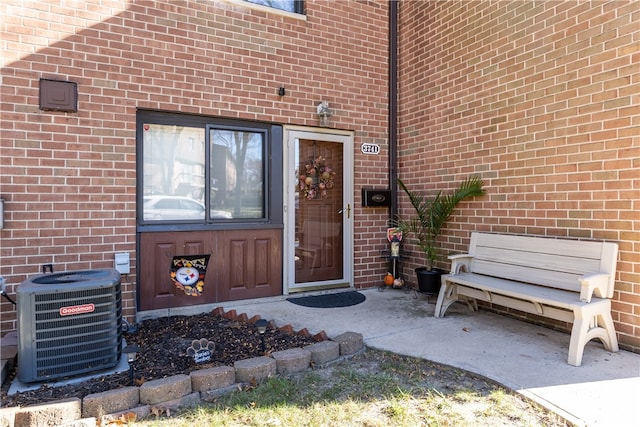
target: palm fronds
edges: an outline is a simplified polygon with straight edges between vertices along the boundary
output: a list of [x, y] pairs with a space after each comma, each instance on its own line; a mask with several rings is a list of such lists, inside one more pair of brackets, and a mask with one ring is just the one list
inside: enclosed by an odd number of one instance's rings
[[409, 189], [402, 180], [398, 178], [398, 183], [407, 195], [415, 211], [415, 216], [405, 219], [401, 218], [395, 221], [395, 225], [408, 235], [413, 235], [419, 247], [426, 255], [429, 268], [433, 268], [437, 255], [437, 250], [435, 243], [444, 225], [450, 218], [458, 204], [463, 200], [472, 197], [485, 195], [484, 182], [476, 176], [466, 178], [451, 194], [445, 194], [440, 190], [434, 197], [428, 198], [418, 192]]

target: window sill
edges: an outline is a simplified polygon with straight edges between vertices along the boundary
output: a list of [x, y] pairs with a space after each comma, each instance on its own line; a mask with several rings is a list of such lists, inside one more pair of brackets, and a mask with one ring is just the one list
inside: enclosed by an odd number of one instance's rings
[[184, 223], [172, 223], [152, 224], [148, 223], [144, 224], [138, 224], [135, 231], [139, 233], [152, 232], [161, 232], [196, 231], [219, 230], [219, 231], [238, 230], [265, 229], [283, 229], [283, 224], [279, 224], [266, 221], [264, 222], [230, 223], [208, 224]]

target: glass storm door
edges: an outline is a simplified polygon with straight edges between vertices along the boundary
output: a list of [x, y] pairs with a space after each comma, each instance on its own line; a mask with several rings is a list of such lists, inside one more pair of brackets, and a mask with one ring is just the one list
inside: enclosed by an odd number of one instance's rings
[[352, 286], [352, 236], [353, 230], [352, 171], [352, 133], [337, 134], [312, 132], [292, 129], [287, 129], [287, 156], [288, 173], [285, 192], [288, 201], [285, 207], [287, 256], [285, 260], [286, 280], [287, 292]]

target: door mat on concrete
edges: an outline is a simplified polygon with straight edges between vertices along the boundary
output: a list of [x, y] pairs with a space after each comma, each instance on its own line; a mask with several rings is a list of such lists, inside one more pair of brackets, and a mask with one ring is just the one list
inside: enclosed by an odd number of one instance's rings
[[366, 298], [364, 294], [354, 291], [349, 292], [344, 292], [313, 296], [287, 298], [287, 300], [295, 304], [307, 307], [320, 308], [331, 308], [352, 306], [363, 302]]

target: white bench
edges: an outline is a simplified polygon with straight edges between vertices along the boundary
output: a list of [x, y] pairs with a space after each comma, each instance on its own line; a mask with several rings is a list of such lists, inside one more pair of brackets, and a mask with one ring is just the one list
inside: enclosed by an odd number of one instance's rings
[[618, 351], [618, 344], [611, 313], [611, 300], [613, 296], [618, 247], [617, 243], [559, 239], [473, 232], [471, 238], [468, 254], [450, 256], [452, 263], [450, 273], [442, 276], [442, 283], [435, 310], [435, 317], [443, 317], [449, 306], [459, 300], [466, 302], [471, 310], [477, 310], [477, 300], [484, 301], [557, 320], [573, 323], [569, 347], [568, 364], [580, 367], [585, 346], [591, 339], [599, 339], [607, 350], [614, 352]]

